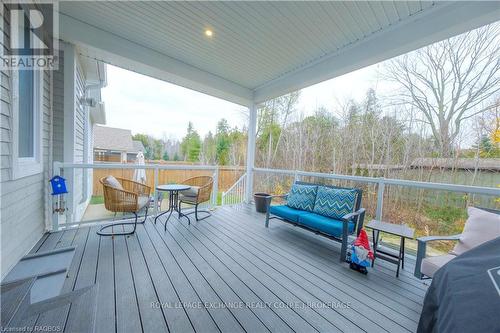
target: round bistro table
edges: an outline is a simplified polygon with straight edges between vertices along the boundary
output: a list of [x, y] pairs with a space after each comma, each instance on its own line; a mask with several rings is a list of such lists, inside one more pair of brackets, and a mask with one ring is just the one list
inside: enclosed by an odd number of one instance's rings
[[178, 208], [178, 200], [179, 192], [182, 191], [187, 190], [192, 187], [188, 185], [176, 184], [167, 184], [165, 185], [160, 185], [156, 187], [156, 190], [160, 192], [169, 192], [169, 208], [165, 211], [156, 216], [154, 222], [156, 224], [158, 218], [168, 213], [169, 214], [165, 222], [164, 227], [166, 232], [167, 223], [171, 216], [174, 210], [179, 213], [179, 218], [184, 217], [188, 219], [188, 223], [190, 224], [190, 218], [186, 215], [181, 213]]

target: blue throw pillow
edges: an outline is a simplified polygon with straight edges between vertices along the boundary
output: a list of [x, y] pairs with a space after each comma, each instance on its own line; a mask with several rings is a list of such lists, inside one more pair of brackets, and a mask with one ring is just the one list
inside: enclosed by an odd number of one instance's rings
[[317, 190], [317, 186], [310, 185], [294, 184], [291, 189], [287, 199], [287, 206], [297, 209], [308, 211], [313, 211], [314, 206], [316, 198]]
[[336, 219], [341, 219], [345, 215], [354, 211], [357, 191], [353, 189], [341, 189], [319, 186], [314, 207], [313, 212], [318, 214]]

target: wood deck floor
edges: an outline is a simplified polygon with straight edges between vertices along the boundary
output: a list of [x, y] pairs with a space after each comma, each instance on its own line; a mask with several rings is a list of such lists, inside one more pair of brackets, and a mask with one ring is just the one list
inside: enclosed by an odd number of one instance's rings
[[[427, 286], [413, 278], [410, 261], [399, 277], [395, 278], [395, 266], [389, 263], [378, 262], [367, 276], [355, 272], [339, 262], [339, 244], [278, 221], [271, 221], [269, 230], [264, 227], [263, 215], [254, 213], [251, 206], [217, 208], [211, 218], [190, 225], [171, 216], [166, 233], [162, 224], [154, 225], [151, 220], [139, 226], [136, 234], [128, 237], [99, 237], [96, 233], [97, 227], [74, 229], [45, 235], [32, 252], [44, 251], [60, 247], [77, 245], [76, 255], [62, 291], [66, 292], [98, 283], [98, 293], [95, 330], [99, 332], [244, 332], [359, 332], [415, 332]], [[32, 325], [58, 325], [68, 328], [81, 312], [76, 306], [57, 310], [57, 314], [35, 318]]]

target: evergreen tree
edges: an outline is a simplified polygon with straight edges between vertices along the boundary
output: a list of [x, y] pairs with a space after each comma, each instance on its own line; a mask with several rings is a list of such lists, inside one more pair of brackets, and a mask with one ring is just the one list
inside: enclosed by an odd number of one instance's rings
[[227, 165], [229, 161], [229, 152], [231, 144], [229, 136], [229, 127], [228, 123], [226, 119], [221, 119], [218, 123], [215, 137], [216, 145], [216, 160], [219, 165]]
[[194, 128], [193, 123], [189, 121], [186, 135], [183, 139], [181, 143], [181, 151], [184, 156], [184, 159], [191, 162], [198, 162], [199, 160], [201, 149], [201, 140], [199, 135]]

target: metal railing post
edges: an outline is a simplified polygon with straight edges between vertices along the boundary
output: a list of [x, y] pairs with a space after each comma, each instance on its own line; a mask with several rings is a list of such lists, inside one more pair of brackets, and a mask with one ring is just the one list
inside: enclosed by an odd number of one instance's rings
[[377, 200], [376, 215], [376, 219], [380, 221], [381, 219], [382, 221], [383, 207], [384, 195], [385, 189], [385, 185], [384, 178], [381, 178], [378, 183]]
[[158, 191], [157, 191], [159, 175], [159, 170], [157, 166], [154, 169], [154, 196], [153, 200], [154, 204], [154, 214], [156, 218], [158, 211]]
[[212, 195], [212, 204], [213, 206], [217, 206], [218, 188], [219, 169], [217, 166], [214, 172], [214, 182], [213, 187], [214, 187]]
[[[54, 196], [50, 195], [51, 199], [51, 203], [52, 217], [52, 231], [58, 231], [59, 227], [59, 212], [55, 212], [53, 211], [54, 207]], [[55, 175], [61, 176], [61, 163], [57, 161], [56, 160], [53, 164], [53, 176], [57, 176]], [[58, 202], [62, 202], [64, 201], [60, 201]]]

